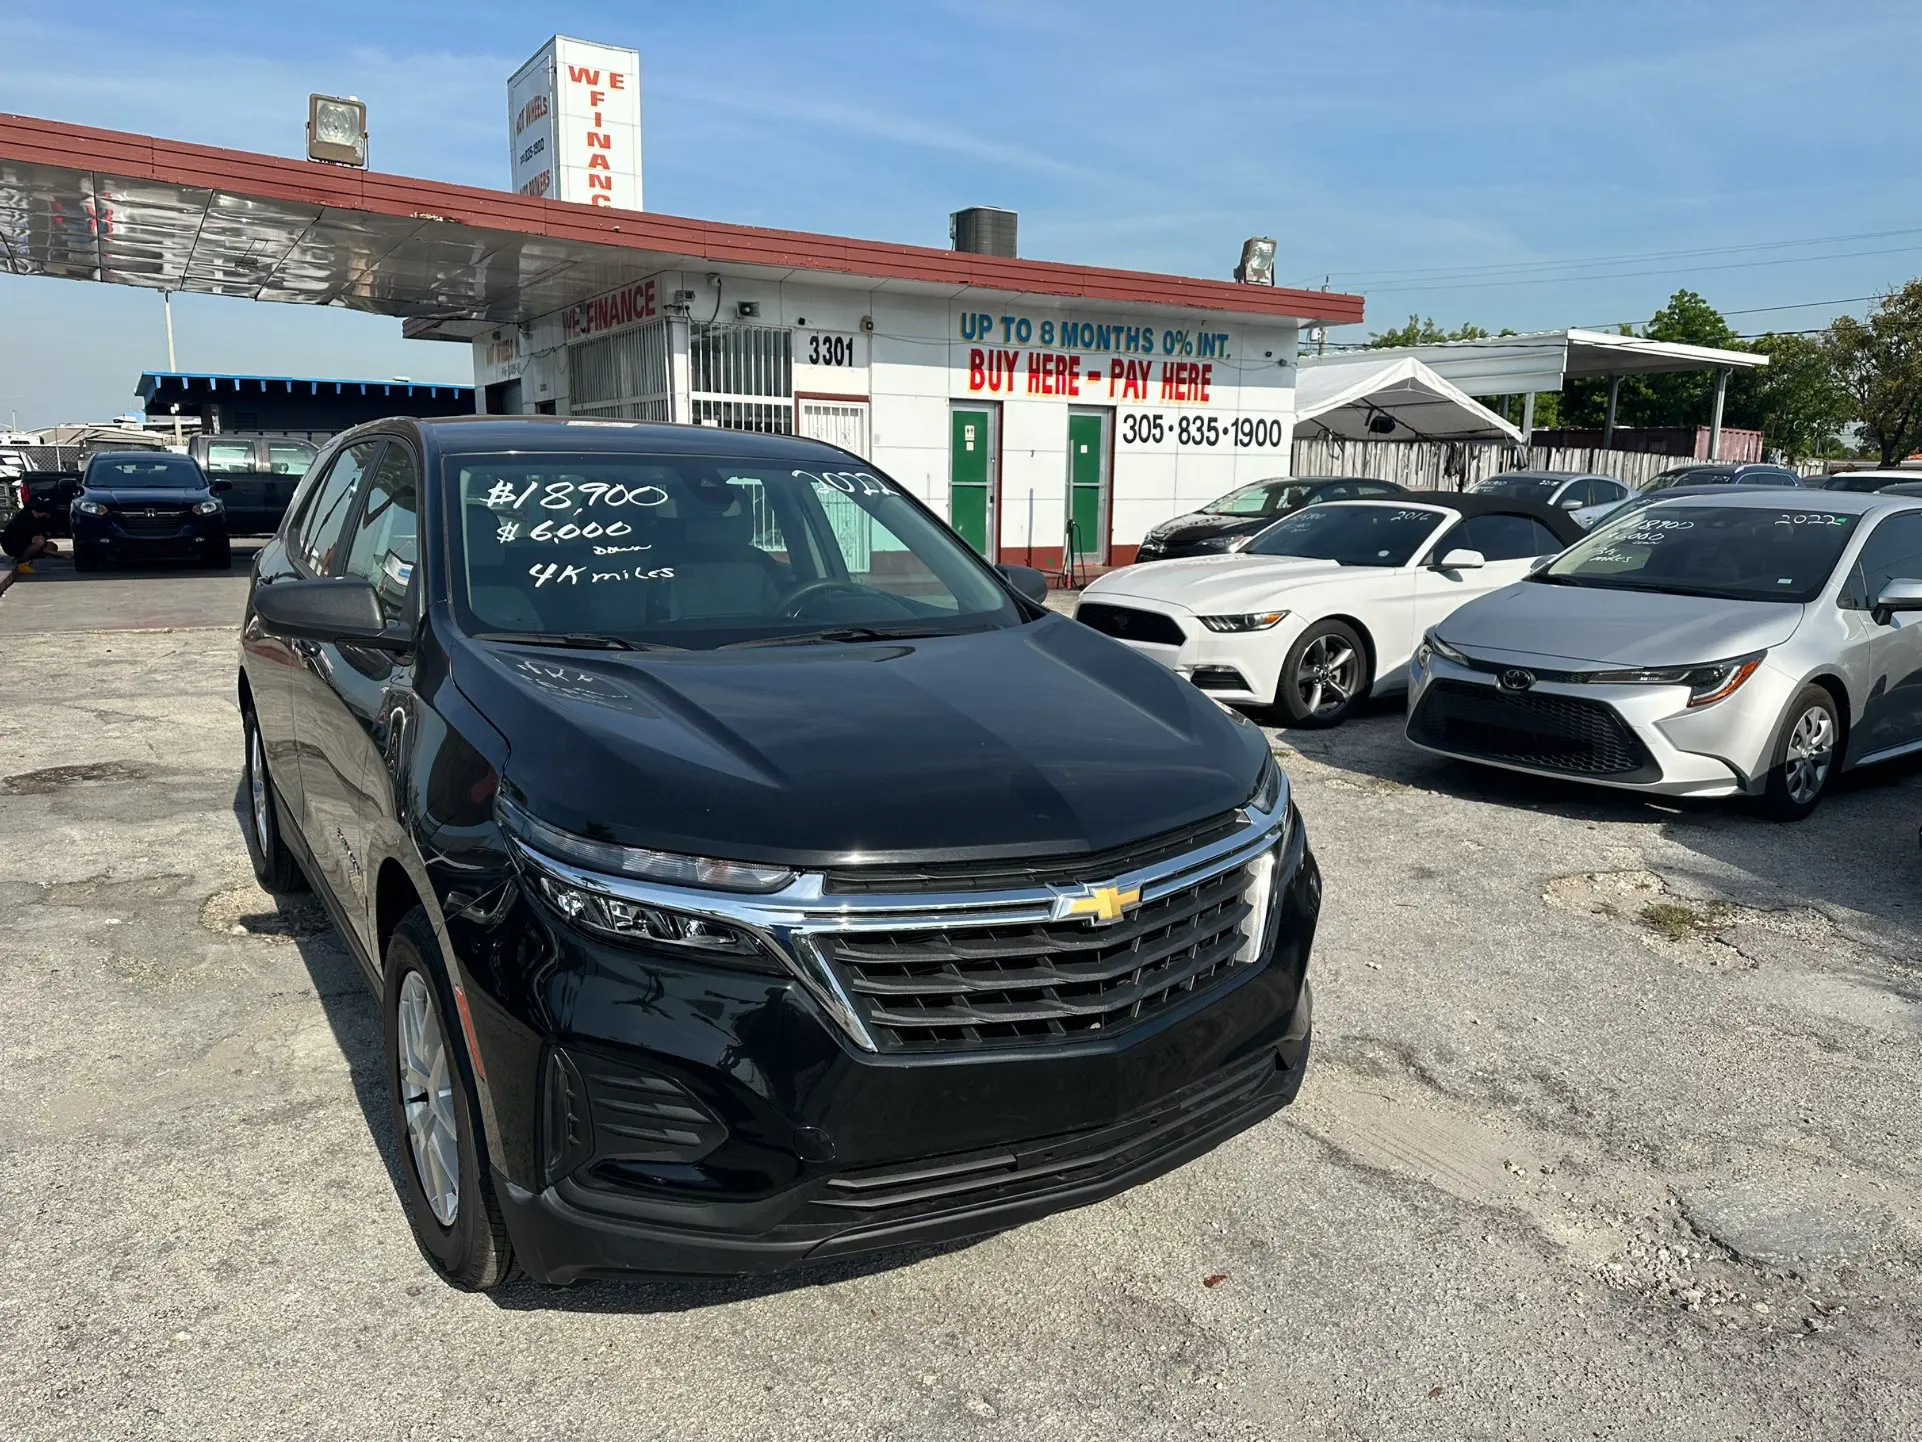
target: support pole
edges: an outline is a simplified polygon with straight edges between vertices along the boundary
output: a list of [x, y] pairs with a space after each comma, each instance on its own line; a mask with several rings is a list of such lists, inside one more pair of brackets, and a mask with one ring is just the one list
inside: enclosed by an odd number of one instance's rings
[[1527, 392], [1523, 397], [1521, 428], [1523, 435], [1523, 447], [1532, 446], [1536, 397], [1535, 392]]
[[1729, 371], [1725, 366], [1715, 371], [1715, 385], [1709, 443], [1709, 461], [1718, 460], [1723, 422], [1725, 397]]
[[[167, 342], [168, 368], [170, 372], [177, 372], [174, 333], [171, 312], [171, 293], [163, 291], [163, 307]], [[175, 445], [177, 449], [183, 448], [182, 428], [178, 404], [173, 406], [173, 424]]]
[[1609, 391], [1603, 441], [1603, 449], [1612, 449], [1613, 436], [1616, 426], [1620, 385], [1622, 376], [1613, 374], [1609, 379]]

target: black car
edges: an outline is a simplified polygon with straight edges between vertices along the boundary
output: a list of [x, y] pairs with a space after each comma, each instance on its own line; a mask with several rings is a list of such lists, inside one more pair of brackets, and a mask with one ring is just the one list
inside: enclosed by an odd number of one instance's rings
[[604, 1273], [736, 1274], [992, 1230], [1107, 1196], [1189, 1160], [1292, 1100], [1308, 1059], [1311, 1005], [1305, 970], [1319, 910], [1320, 876], [1266, 738], [1166, 669], [1044, 607], [1038, 573], [989, 567], [898, 484], [852, 455], [815, 442], [694, 427], [483, 418], [378, 422], [330, 442], [257, 565], [242, 632], [240, 682], [254, 867], [271, 889], [310, 879], [380, 995], [405, 1206], [425, 1255], [450, 1282], [479, 1289], [520, 1268], [551, 1283]]
[[1804, 482], [1797, 472], [1787, 466], [1759, 463], [1732, 463], [1698, 462], [1673, 467], [1661, 472], [1638, 488], [1638, 494], [1646, 495], [1679, 486], [1722, 485], [1755, 485], [1771, 487], [1803, 487]]
[[1285, 514], [1318, 502], [1407, 494], [1403, 488], [1391, 482], [1361, 477], [1272, 478], [1239, 488], [1196, 512], [1176, 517], [1149, 530], [1137, 551], [1138, 562], [1182, 558], [1234, 549], [1236, 543], [1254, 535]]
[[231, 534], [272, 534], [277, 528], [300, 482], [313, 460], [317, 449], [309, 442], [295, 438], [226, 434], [197, 435], [189, 441], [188, 452], [216, 482], [224, 482], [227, 488], [223, 493]]
[[89, 457], [80, 490], [69, 508], [75, 569], [87, 572], [113, 560], [193, 559], [209, 567], [227, 568], [232, 560], [225, 507], [220, 495], [224, 484], [211, 481], [191, 457], [165, 452], [98, 452]]

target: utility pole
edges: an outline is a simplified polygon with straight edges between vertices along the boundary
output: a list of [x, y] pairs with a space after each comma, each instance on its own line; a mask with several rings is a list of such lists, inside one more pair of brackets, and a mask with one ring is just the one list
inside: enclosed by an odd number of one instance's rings
[[[167, 344], [168, 368], [170, 372], [177, 372], [174, 333], [171, 312], [171, 293], [163, 290], [163, 304]], [[181, 422], [177, 405], [173, 408], [175, 444], [177, 448], [183, 446]]]

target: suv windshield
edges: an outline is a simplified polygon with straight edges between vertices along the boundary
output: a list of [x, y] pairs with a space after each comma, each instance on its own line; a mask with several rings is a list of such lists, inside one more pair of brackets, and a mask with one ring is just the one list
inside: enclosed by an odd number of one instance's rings
[[789, 639], [849, 640], [942, 634], [1017, 625], [1024, 615], [978, 557], [889, 479], [866, 467], [811, 471], [758, 458], [605, 453], [586, 455], [493, 455], [452, 457], [445, 464], [450, 493], [456, 499], [461, 554], [454, 591], [469, 630], [699, 648]]
[[159, 488], [198, 490], [205, 487], [206, 479], [199, 466], [189, 458], [172, 455], [160, 455], [152, 458], [96, 460], [89, 465], [83, 480], [87, 486], [110, 489]]
[[1311, 489], [1306, 485], [1269, 482], [1259, 482], [1239, 489], [1212, 502], [1202, 509], [1204, 514], [1236, 516], [1254, 516], [1282, 513], [1306, 504]]
[[1820, 594], [1860, 519], [1857, 515], [1797, 507], [1743, 507], [1675, 502], [1609, 521], [1530, 579], [1543, 582], [1744, 600], [1808, 602]]
[[1334, 561], [1345, 566], [1404, 566], [1446, 517], [1435, 511], [1395, 505], [1327, 503], [1306, 508], [1264, 530], [1241, 554], [1301, 557]]
[[1474, 483], [1467, 488], [1467, 494], [1496, 496], [1518, 499], [1547, 501], [1569, 478], [1511, 475], [1487, 479]]

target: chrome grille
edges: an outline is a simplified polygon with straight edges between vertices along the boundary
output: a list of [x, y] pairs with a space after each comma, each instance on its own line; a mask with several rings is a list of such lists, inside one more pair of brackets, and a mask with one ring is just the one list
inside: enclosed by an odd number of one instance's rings
[[1039, 925], [817, 934], [814, 939], [881, 1051], [978, 1048], [1046, 1041], [1127, 1027], [1225, 979], [1244, 938], [1250, 872], [1245, 864], [1141, 905], [1113, 926], [1095, 926], [1083, 920]]

